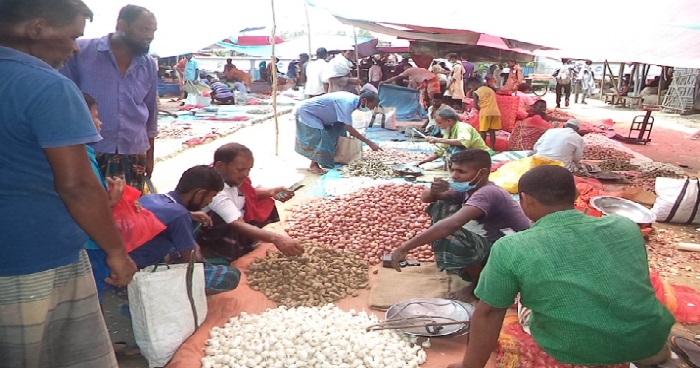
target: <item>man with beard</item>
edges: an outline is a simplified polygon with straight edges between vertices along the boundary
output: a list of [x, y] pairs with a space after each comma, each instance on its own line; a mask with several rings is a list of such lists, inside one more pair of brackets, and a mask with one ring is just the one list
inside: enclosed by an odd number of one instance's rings
[[167, 228], [155, 237], [129, 253], [139, 269], [161, 263], [168, 257], [171, 263], [175, 258], [185, 263], [190, 261], [193, 250], [196, 250], [196, 260], [202, 262], [193, 233], [193, 217], [198, 215], [197, 220], [207, 225], [211, 222], [208, 218], [202, 219], [206, 215], [199, 213], [193, 215], [190, 211], [200, 211], [205, 207], [209, 205], [212, 200], [224, 187], [224, 181], [222, 176], [215, 168], [204, 165], [199, 165], [191, 168], [184, 172], [175, 190], [164, 194], [150, 194], [138, 199], [142, 207], [152, 212]]
[[118, 176], [123, 178], [127, 184], [143, 191], [144, 179], [151, 176], [154, 163], [154, 139], [157, 135], [157, 67], [153, 59], [147, 55], [157, 27], [156, 19], [153, 13], [142, 7], [128, 4], [120, 10], [115, 32], [98, 39], [86, 39], [77, 41], [80, 51], [67, 62], [61, 72], [76, 83], [81, 90], [93, 96], [99, 107], [99, 114], [103, 123], [101, 135], [105, 139], [93, 145], [101, 172], [106, 177]]
[[94, 367], [117, 368], [114, 352], [100, 308], [85, 244], [89, 235], [106, 254], [105, 261], [112, 271], [104, 281], [118, 287], [127, 286], [137, 268], [129, 258], [113, 220], [106, 193], [92, 170], [84, 144], [101, 140], [82, 96], [76, 85], [56, 71], [77, 51], [76, 39], [82, 35], [87, 19], [92, 20], [92, 13], [82, 0], [56, 0], [4, 1], [0, 2], [0, 68], [3, 72], [3, 81], [0, 85], [0, 158], [0, 231], [2, 235], [0, 269], [0, 365], [8, 368], [71, 367]]

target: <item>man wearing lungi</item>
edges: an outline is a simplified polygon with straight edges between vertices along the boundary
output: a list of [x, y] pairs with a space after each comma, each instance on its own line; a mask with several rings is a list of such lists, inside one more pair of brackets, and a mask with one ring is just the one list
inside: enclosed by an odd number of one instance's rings
[[529, 228], [530, 222], [518, 204], [509, 193], [488, 180], [491, 166], [491, 160], [489, 152], [479, 149], [470, 148], [454, 153], [450, 158], [451, 183], [437, 179], [423, 194], [421, 198], [425, 203], [431, 203], [426, 210], [431, 216], [433, 226], [404, 243], [392, 253], [392, 265], [400, 272], [399, 264], [411, 250], [425, 244], [431, 244], [435, 255], [435, 260], [438, 268], [458, 275], [471, 284], [450, 296], [465, 301], [474, 300], [474, 290], [493, 243], [505, 235]]
[[315, 174], [324, 174], [322, 167], [331, 168], [335, 165], [334, 159], [338, 137], [345, 136], [346, 132], [368, 145], [374, 151], [379, 151], [379, 146], [359, 133], [352, 125], [352, 112], [358, 109], [371, 110], [375, 109], [379, 102], [379, 97], [376, 93], [369, 91], [365, 92], [358, 96], [348, 92], [340, 92], [330, 93], [303, 101], [299, 106], [295, 114], [296, 122], [296, 129], [295, 151], [301, 155], [311, 160], [309, 171]]
[[100, 141], [99, 135], [80, 91], [76, 85], [57, 71], [78, 49], [76, 39], [82, 35], [87, 19], [92, 20], [93, 12], [80, 0], [0, 1], [0, 68], [3, 72], [3, 81], [0, 85], [0, 174], [0, 249], [3, 255], [0, 260], [0, 366], [11, 368], [68, 367], [72, 368], [95, 367], [117, 368], [117, 362], [100, 307], [88, 257], [84, 249], [89, 236], [104, 250], [111, 273], [105, 282], [122, 288], [129, 283], [136, 269], [126, 250], [113, 220], [106, 192], [94, 174], [84, 144]]
[[280, 218], [275, 203], [275, 199], [285, 202], [293, 197], [294, 192], [284, 187], [270, 188], [262, 188], [254, 186], [249, 177], [254, 161], [252, 150], [238, 143], [228, 143], [218, 148], [214, 155], [214, 167], [222, 174], [225, 184], [223, 189], [212, 201], [208, 208], [212, 226], [203, 227], [197, 238], [203, 256], [208, 259], [223, 259], [230, 262], [253, 250], [257, 242], [265, 242], [274, 244], [280, 252], [286, 255], [301, 255], [304, 249], [297, 241], [285, 235], [267, 231], [261, 228], [271, 223], [279, 222]]

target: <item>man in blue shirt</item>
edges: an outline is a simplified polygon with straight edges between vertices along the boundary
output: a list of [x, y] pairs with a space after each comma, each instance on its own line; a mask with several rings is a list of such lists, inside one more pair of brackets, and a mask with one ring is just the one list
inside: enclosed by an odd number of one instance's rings
[[199, 62], [194, 58], [192, 54], [187, 54], [185, 57], [187, 61], [185, 65], [183, 76], [183, 82], [181, 99], [185, 99], [189, 93], [193, 93], [197, 94], [198, 92], [195, 86], [195, 84], [199, 83], [199, 75], [200, 71], [199, 66]]
[[[223, 189], [224, 185], [223, 177], [214, 167], [199, 165], [191, 168], [184, 172], [175, 190], [165, 194], [150, 194], [139, 199], [139, 203], [145, 208], [151, 211], [167, 228], [156, 237], [129, 253], [131, 257], [139, 268], [162, 263], [167, 256], [178, 253], [182, 262], [189, 262], [193, 250], [197, 249], [193, 232], [193, 219], [190, 211], [200, 211], [211, 203], [212, 199]], [[201, 261], [201, 256], [197, 255], [197, 261]]]
[[105, 281], [116, 286], [127, 286], [137, 268], [127, 254], [108, 205], [106, 192], [93, 173], [84, 145], [101, 140], [82, 96], [75, 84], [56, 71], [77, 50], [76, 39], [82, 35], [87, 19], [92, 19], [92, 11], [80, 0], [0, 1], [0, 68], [3, 72], [3, 81], [0, 85], [0, 174], [0, 249], [3, 255], [0, 259], [0, 353], [2, 367], [118, 367], [109, 335], [100, 310], [90, 264], [84, 248], [89, 235], [104, 250], [111, 274]]
[[157, 135], [157, 67], [155, 61], [147, 54], [157, 27], [155, 16], [145, 8], [133, 5], [127, 5], [120, 10], [115, 32], [97, 39], [78, 39], [79, 52], [68, 61], [61, 72], [74, 82], [83, 91], [94, 97], [99, 107], [99, 114], [103, 124], [101, 133], [104, 139], [93, 145], [98, 163], [104, 177], [121, 176], [129, 185], [143, 191], [144, 179], [152, 174], [154, 162], [154, 140]]

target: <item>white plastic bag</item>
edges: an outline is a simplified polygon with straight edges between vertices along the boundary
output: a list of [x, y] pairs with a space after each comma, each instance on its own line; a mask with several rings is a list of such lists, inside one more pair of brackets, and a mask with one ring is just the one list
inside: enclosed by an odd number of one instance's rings
[[347, 164], [355, 160], [358, 160], [362, 158], [362, 142], [356, 138], [350, 137], [344, 137], [340, 136], [336, 146], [336, 150], [334, 158], [334, 163]]
[[651, 211], [656, 215], [658, 222], [667, 222], [685, 224], [700, 224], [700, 183], [698, 179], [677, 179], [658, 177], [655, 183], [655, 191], [658, 197]]
[[[149, 367], [162, 367], [166, 365], [183, 342], [189, 338], [205, 319], [207, 314], [207, 305], [203, 265], [199, 262], [192, 265], [181, 264], [150, 266], [136, 273], [128, 287], [128, 294], [132, 325], [136, 343], [139, 347], [141, 354], [149, 361]], [[191, 289], [187, 287], [191, 283]]]

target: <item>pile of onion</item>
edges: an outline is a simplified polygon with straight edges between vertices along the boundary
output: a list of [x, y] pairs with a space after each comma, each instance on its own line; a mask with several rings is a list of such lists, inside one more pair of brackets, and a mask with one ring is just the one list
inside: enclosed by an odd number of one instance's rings
[[[345, 196], [312, 202], [300, 205], [292, 210], [293, 214], [287, 221], [287, 232], [291, 237], [301, 241], [314, 241], [333, 248], [357, 250], [364, 260], [372, 264], [378, 264], [384, 254], [389, 254], [404, 242], [430, 227], [431, 220], [425, 211], [426, 204], [420, 200], [420, 195], [426, 187], [421, 185], [405, 184], [385, 184], [374, 187], [363, 189]], [[429, 245], [424, 245], [410, 252], [407, 258], [421, 261], [434, 261], [434, 255]]]

